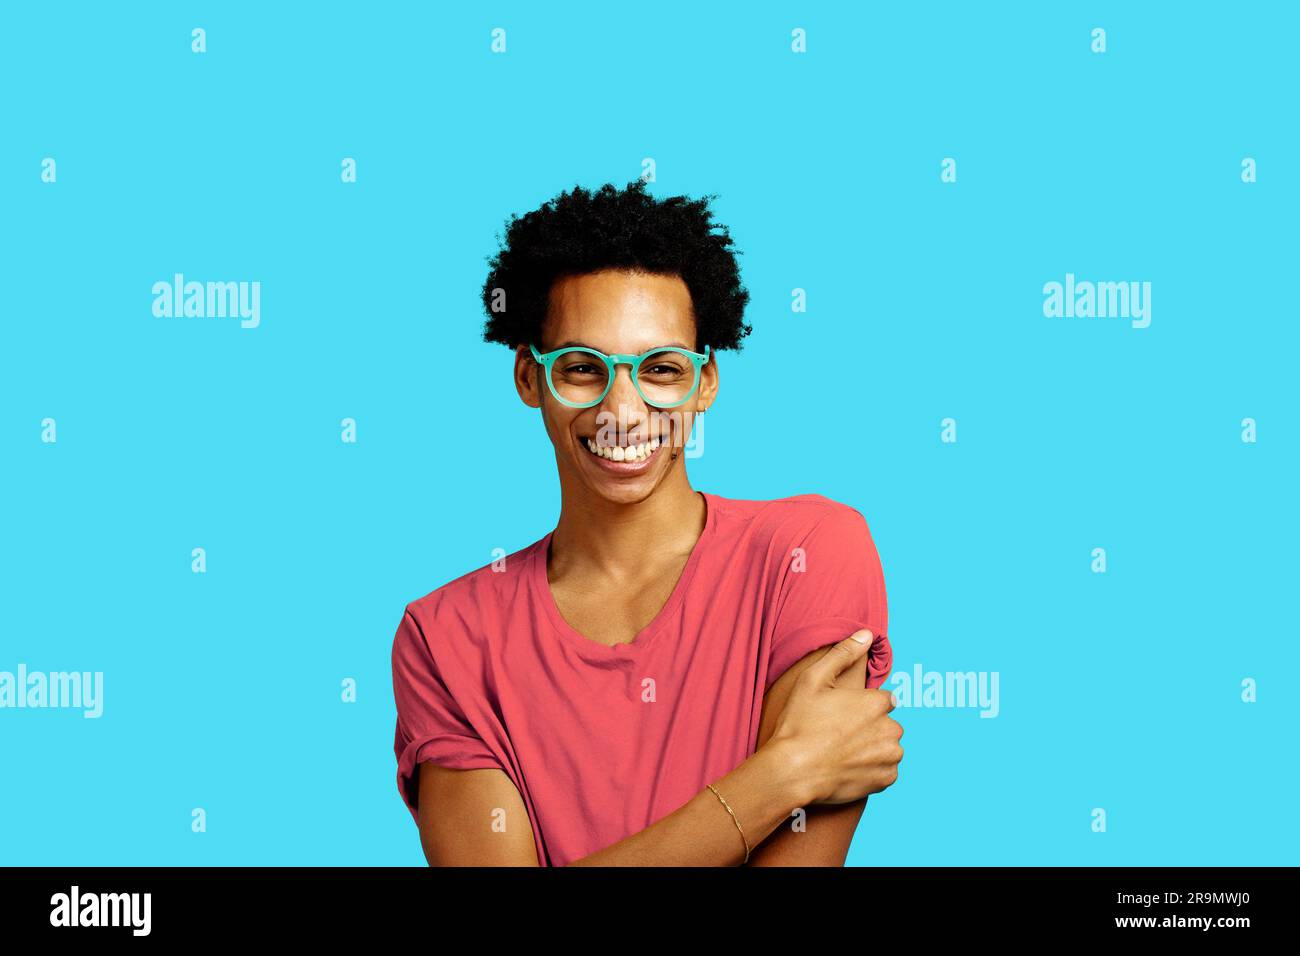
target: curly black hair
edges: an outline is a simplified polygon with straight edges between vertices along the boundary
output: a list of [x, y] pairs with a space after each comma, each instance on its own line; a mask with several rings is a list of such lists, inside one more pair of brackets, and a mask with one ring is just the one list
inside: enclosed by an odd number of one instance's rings
[[[680, 196], [657, 200], [646, 192], [646, 181], [637, 178], [621, 191], [609, 183], [592, 192], [576, 186], [521, 217], [511, 215], [499, 253], [489, 259], [490, 270], [481, 294], [487, 315], [483, 339], [515, 347], [537, 341], [548, 309], [551, 287], [556, 279], [610, 268], [681, 277], [691, 294], [699, 348], [739, 350], [751, 327], [742, 321], [749, 294], [741, 283], [735, 249], [726, 226], [713, 222], [708, 203], [713, 194], [696, 201]], [[501, 293], [506, 305], [501, 311], [492, 311]]]

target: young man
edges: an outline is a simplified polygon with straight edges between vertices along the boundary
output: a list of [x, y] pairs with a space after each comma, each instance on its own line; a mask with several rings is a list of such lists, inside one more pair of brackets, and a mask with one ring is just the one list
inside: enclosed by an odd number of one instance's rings
[[514, 349], [514, 386], [525, 404], [536, 409], [553, 445], [562, 494], [555, 531], [507, 558], [458, 578], [407, 605], [392, 645], [399, 789], [419, 827], [424, 852], [431, 865], [842, 865], [867, 796], [893, 783], [902, 754], [891, 694], [880, 689], [891, 663], [883, 573], [867, 524], [858, 511], [815, 494], [755, 502], [693, 491], [682, 451], [695, 419], [719, 396], [718, 350], [740, 349], [746, 301], [730, 239], [702, 200], [655, 200], [638, 180], [624, 189], [574, 190], [511, 222], [484, 288], [486, 339]]

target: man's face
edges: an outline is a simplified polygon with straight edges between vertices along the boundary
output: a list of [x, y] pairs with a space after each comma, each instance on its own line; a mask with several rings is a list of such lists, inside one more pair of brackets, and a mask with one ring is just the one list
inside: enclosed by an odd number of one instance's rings
[[[715, 360], [703, 366], [697, 391], [682, 405], [666, 410], [647, 405], [634, 386], [629, 365], [619, 365], [609, 392], [599, 404], [589, 408], [573, 408], [560, 403], [550, 392], [541, 369], [526, 346], [516, 352], [515, 384], [526, 405], [540, 408], [547, 431], [554, 445], [562, 483], [567, 488], [581, 487], [611, 502], [631, 503], [643, 500], [677, 469], [684, 469], [683, 448], [697, 409], [712, 404], [718, 384]], [[550, 309], [537, 348], [542, 353], [569, 346], [587, 346], [605, 353], [641, 354], [656, 347], [674, 345], [696, 351], [696, 334], [689, 289], [680, 277], [605, 270], [557, 280], [551, 291]], [[593, 453], [591, 443], [608, 454]]]

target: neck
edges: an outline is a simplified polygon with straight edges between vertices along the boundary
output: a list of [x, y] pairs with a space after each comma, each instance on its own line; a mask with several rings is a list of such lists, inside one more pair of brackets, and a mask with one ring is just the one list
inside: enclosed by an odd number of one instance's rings
[[657, 558], [667, 558], [689, 553], [702, 533], [708, 509], [701, 495], [692, 489], [681, 462], [645, 500], [626, 504], [613, 502], [592, 494], [583, 486], [574, 487], [562, 485], [561, 514], [551, 540], [551, 564], [553, 568], [591, 567], [616, 577], [632, 574]]

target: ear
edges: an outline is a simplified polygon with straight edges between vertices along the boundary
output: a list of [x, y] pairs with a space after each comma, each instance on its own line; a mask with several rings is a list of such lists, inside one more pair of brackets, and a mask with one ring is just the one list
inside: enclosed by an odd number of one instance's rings
[[697, 399], [697, 407], [706, 409], [712, 406], [716, 398], [719, 386], [719, 375], [717, 363], [717, 352], [711, 350], [708, 362], [701, 369], [701, 377]]
[[516, 348], [513, 374], [516, 389], [522, 401], [529, 407], [540, 408], [541, 398], [539, 388], [542, 384], [540, 376], [541, 367], [532, 356], [528, 346], [520, 346]]

